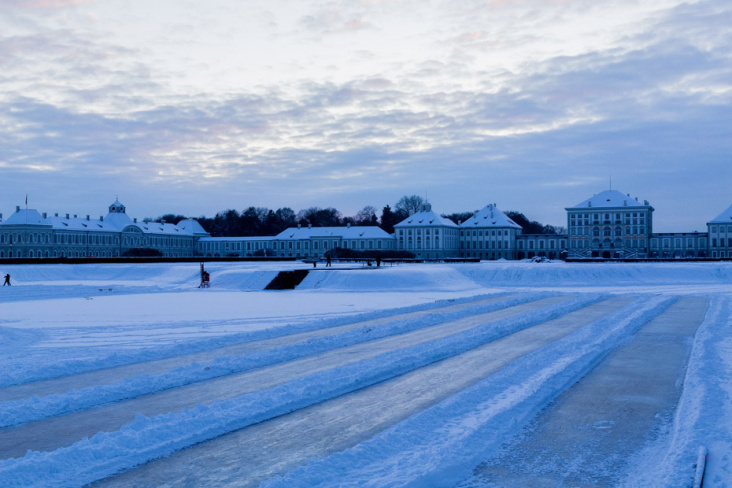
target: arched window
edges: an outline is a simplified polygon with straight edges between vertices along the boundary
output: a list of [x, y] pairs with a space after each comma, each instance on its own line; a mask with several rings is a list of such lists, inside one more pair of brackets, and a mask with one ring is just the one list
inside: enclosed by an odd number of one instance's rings
[[594, 227], [593, 230], [593, 235], [594, 237], [598, 237], [600, 236], [600, 232], [599, 227]]
[[610, 237], [611, 235], [611, 230], [609, 227], [605, 227], [603, 230], [603, 233], [604, 237]]

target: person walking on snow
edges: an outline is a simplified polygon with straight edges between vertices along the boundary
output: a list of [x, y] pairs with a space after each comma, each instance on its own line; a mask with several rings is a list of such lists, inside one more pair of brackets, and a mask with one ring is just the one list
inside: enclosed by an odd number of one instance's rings
[[10, 279], [10, 275], [8, 274], [6, 274], [4, 278], [4, 281], [3, 286], [7, 286], [5, 285], [11, 286]]

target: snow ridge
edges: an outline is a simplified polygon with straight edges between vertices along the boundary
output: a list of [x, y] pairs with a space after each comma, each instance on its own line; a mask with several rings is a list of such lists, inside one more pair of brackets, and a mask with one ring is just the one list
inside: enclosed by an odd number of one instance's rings
[[642, 326], [674, 303], [676, 298], [649, 297], [628, 305], [543, 348], [524, 356], [502, 370], [431, 408], [419, 413], [354, 447], [294, 470], [283, 477], [274, 478], [262, 484], [261, 488], [338, 487], [451, 487], [470, 476], [473, 468], [496, 451], [509, 436], [517, 434], [537, 412], [591, 369], [611, 350], [619, 345]]
[[558, 294], [538, 293], [518, 296], [499, 302], [471, 307], [448, 313], [436, 313], [414, 319], [406, 319], [375, 327], [362, 327], [336, 335], [315, 338], [296, 344], [276, 349], [252, 352], [247, 354], [222, 357], [203, 363], [193, 363], [156, 375], [146, 374], [140, 375], [109, 384], [68, 391], [64, 393], [4, 402], [0, 402], [0, 428], [12, 426], [87, 409], [101, 405], [228, 375], [288, 361], [331, 350], [440, 324], [474, 315], [482, 314], [519, 305]]
[[456, 355], [508, 334], [561, 316], [599, 301], [603, 296], [594, 295], [577, 297], [524, 315], [486, 324], [442, 338], [382, 354], [366, 360], [319, 372], [281, 384], [272, 388], [246, 394], [223, 401], [148, 418], [139, 414], [135, 421], [114, 432], [97, 434], [90, 439], [86, 438], [68, 447], [45, 453], [29, 452], [22, 458], [0, 461], [0, 478], [10, 486], [77, 486], [100, 479], [199, 442], [217, 437], [232, 431], [366, 387], [448, 357]]
[[[363, 321], [379, 319], [406, 313], [432, 310], [451, 305], [474, 302], [489, 298], [509, 295], [505, 293], [482, 294], [469, 297], [435, 301], [430, 303], [357, 314], [352, 316], [312, 320], [307, 322], [285, 325], [262, 330], [234, 334], [203, 340], [199, 339], [165, 347], [157, 347], [134, 351], [118, 350], [114, 353], [102, 358], [80, 360], [76, 359], [45, 364], [36, 369], [16, 368], [5, 371], [0, 379], [0, 388], [51, 379], [132, 364], [169, 358], [206, 351], [247, 342], [277, 338], [293, 334], [340, 326]], [[26, 341], [33, 337], [38, 337], [42, 333], [31, 331], [17, 331], [10, 328], [0, 327], [0, 351], [6, 350], [10, 352], [16, 347], [18, 339]]]

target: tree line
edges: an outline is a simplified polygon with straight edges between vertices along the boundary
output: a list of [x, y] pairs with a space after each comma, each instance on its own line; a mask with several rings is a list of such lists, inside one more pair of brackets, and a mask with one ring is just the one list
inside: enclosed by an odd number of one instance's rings
[[[394, 226], [414, 213], [419, 212], [425, 200], [417, 195], [403, 196], [393, 207], [389, 205], [384, 206], [381, 212], [381, 216], [377, 218], [377, 209], [369, 204], [352, 216], [345, 216], [335, 208], [310, 207], [296, 212], [288, 206], [275, 210], [264, 207], [249, 207], [240, 212], [234, 209], [230, 209], [218, 212], [214, 217], [201, 216], [196, 218], [203, 228], [214, 237], [251, 236], [272, 236], [297, 225], [318, 227], [341, 226], [351, 225], [356, 226], [377, 226], [389, 233], [394, 233]], [[563, 228], [539, 223], [528, 219], [520, 212], [508, 211], [507, 215], [523, 228], [523, 232], [529, 234], [552, 234], [563, 233]], [[451, 220], [457, 224], [470, 218], [475, 212], [460, 212], [441, 216]], [[174, 214], [166, 214], [154, 220], [176, 224], [187, 217]]]

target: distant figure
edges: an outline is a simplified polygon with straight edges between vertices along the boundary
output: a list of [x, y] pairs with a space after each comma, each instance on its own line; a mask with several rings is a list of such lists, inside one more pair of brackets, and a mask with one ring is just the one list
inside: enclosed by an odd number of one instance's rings
[[3, 286], [7, 286], [5, 285], [11, 286], [10, 279], [10, 275], [8, 274], [6, 274], [4, 278], [4, 282]]
[[204, 267], [204, 263], [201, 263], [200, 266], [201, 284], [200, 282], [199, 288], [208, 288], [210, 285], [210, 276], [209, 272], [205, 271]]
[[376, 266], [379, 267], [380, 267], [381, 263], [381, 258], [382, 257], [378, 256], [376, 258]]
[[326, 257], [326, 267], [331, 267], [332, 263], [331, 262], [331, 257], [332, 256], [328, 255]]

